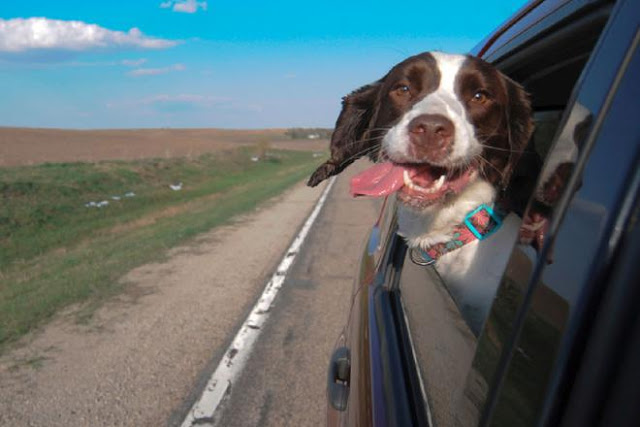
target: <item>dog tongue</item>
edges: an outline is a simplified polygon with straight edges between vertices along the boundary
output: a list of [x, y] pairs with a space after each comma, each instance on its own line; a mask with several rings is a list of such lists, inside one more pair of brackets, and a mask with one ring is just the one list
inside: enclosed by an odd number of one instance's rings
[[386, 162], [376, 164], [352, 178], [351, 183], [350, 192], [353, 197], [363, 195], [368, 196], [379, 197], [386, 196], [398, 190], [404, 186], [404, 180], [403, 175], [406, 168], [394, 164], [390, 162]]

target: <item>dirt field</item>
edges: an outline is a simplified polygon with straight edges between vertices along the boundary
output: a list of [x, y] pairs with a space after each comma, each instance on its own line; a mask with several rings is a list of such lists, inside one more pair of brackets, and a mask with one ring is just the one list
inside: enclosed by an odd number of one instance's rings
[[324, 151], [328, 146], [327, 140], [292, 140], [285, 135], [285, 129], [249, 130], [203, 129], [142, 129], [120, 130], [72, 130], [0, 127], [0, 166], [30, 165], [47, 162], [66, 162], [75, 161], [94, 162], [104, 160], [164, 157], [196, 156], [209, 152], [227, 149], [241, 145], [265, 144], [273, 148], [316, 151]]

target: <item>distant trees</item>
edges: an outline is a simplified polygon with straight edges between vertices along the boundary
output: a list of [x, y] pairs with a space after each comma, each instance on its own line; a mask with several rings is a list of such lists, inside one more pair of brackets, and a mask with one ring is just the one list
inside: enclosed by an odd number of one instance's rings
[[329, 139], [334, 129], [320, 128], [291, 128], [286, 130], [285, 134], [292, 139]]

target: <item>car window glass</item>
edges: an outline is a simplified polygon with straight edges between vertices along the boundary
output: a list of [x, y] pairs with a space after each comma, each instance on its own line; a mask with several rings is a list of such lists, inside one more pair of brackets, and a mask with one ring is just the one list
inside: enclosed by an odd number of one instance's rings
[[[474, 411], [478, 418], [496, 371], [501, 353], [511, 338], [518, 314], [529, 290], [530, 281], [538, 265], [550, 262], [549, 253], [542, 254], [555, 208], [564, 193], [586, 135], [592, 122], [592, 113], [579, 103], [574, 104], [556, 137], [555, 142], [539, 175], [538, 184], [534, 189], [519, 231], [517, 244], [511, 254], [483, 330], [460, 404], [466, 411]], [[540, 384], [534, 380], [543, 376], [554, 355], [548, 349], [549, 344], [559, 339], [561, 329], [569, 313], [569, 303], [552, 289], [543, 287], [530, 304], [539, 309], [538, 316], [527, 323], [525, 333], [527, 338], [526, 346], [517, 349], [519, 359], [528, 360], [533, 358], [544, 362], [523, 373], [517, 382], [506, 384], [504, 393], [509, 402], [501, 408], [507, 411], [499, 416], [517, 423], [530, 422], [534, 414], [517, 408], [525, 401], [541, 394]], [[530, 383], [531, 387], [521, 387], [520, 382]]]
[[[638, 125], [633, 112], [639, 109], [640, 87], [637, 76], [640, 71], [640, 54], [637, 50], [629, 63], [625, 78], [621, 82], [598, 134], [598, 138], [590, 154], [588, 162], [576, 183], [577, 187], [554, 239], [547, 252], [547, 262], [534, 291], [532, 303], [527, 312], [523, 331], [504, 383], [515, 399], [510, 399], [506, 393], [498, 402], [494, 416], [498, 423], [515, 425], [535, 420], [541, 409], [554, 364], [565, 363], [567, 356], [560, 352], [563, 341], [570, 340], [572, 332], [576, 330], [586, 312], [582, 302], [588, 294], [601, 291], [588, 285], [602, 274], [602, 267], [612, 255], [611, 248], [615, 247], [616, 231], [612, 235], [613, 240], [603, 242], [603, 238], [611, 234], [629, 182], [636, 171]], [[582, 96], [576, 105], [581, 109], [577, 114], [589, 121], [589, 110], [580, 103]], [[576, 150], [585, 151], [579, 142]], [[556, 170], [562, 167], [562, 162], [557, 162]]]

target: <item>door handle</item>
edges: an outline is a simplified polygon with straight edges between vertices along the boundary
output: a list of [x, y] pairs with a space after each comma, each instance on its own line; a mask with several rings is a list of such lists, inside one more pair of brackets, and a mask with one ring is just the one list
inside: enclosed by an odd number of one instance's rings
[[331, 358], [328, 371], [328, 385], [327, 387], [328, 399], [332, 407], [340, 412], [346, 410], [349, 392], [350, 370], [350, 353], [348, 348], [344, 347], [339, 347], [334, 352]]

